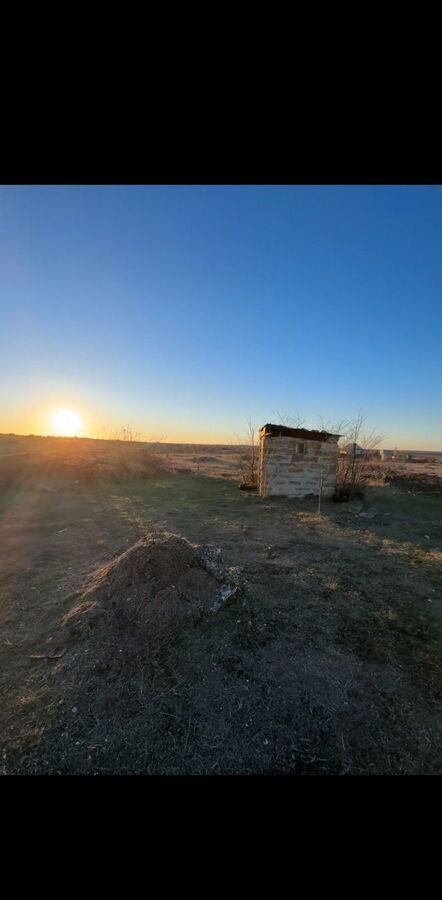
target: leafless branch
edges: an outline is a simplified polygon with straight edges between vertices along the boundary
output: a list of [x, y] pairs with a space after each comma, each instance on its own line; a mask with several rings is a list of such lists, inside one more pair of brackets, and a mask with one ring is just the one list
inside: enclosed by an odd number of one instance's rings
[[256, 424], [252, 422], [250, 416], [247, 421], [245, 434], [242, 436], [236, 435], [238, 441], [244, 448], [241, 452], [239, 459], [239, 467], [241, 480], [246, 483], [256, 486], [258, 479], [258, 448], [257, 429]]
[[297, 428], [301, 428], [305, 423], [305, 418], [300, 414], [298, 410], [295, 410], [293, 415], [289, 415], [278, 410], [277, 409], [276, 414], [278, 420], [278, 424], [284, 425], [288, 427]]

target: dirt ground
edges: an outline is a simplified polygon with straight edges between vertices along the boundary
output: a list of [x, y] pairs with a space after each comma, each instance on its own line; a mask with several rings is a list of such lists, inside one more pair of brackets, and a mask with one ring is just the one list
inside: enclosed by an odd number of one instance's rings
[[[407, 492], [391, 485], [369, 488], [363, 501], [339, 505], [326, 502], [318, 516], [315, 501], [265, 500], [240, 492], [231, 478], [202, 476], [203, 461], [198, 474], [164, 473], [126, 480], [68, 484], [22, 480], [0, 490], [0, 764], [3, 774], [25, 773], [158, 774], [425, 774], [442, 772], [442, 640], [442, 496]], [[127, 653], [127, 631], [104, 661], [95, 640], [80, 645], [62, 625], [98, 569], [155, 529], [172, 532], [198, 544], [210, 542], [221, 549], [228, 566], [239, 566], [246, 593], [235, 603], [196, 623], [191, 621], [155, 648], [137, 645], [137, 652]], [[187, 450], [187, 456], [209, 457], [212, 449]]]

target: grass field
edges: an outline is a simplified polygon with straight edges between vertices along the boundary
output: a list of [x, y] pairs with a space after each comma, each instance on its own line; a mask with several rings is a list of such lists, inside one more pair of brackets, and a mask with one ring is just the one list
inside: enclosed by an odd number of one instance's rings
[[[314, 501], [266, 500], [240, 492], [232, 480], [161, 473], [149, 478], [77, 484], [49, 489], [22, 482], [0, 490], [0, 693], [1, 766], [3, 773], [183, 773], [392, 774], [441, 772], [442, 506], [441, 497], [405, 494], [391, 487], [369, 489], [362, 504], [325, 504], [319, 517]], [[60, 625], [95, 569], [109, 561], [153, 528], [176, 532], [197, 543], [210, 542], [221, 548], [229, 565], [240, 566], [246, 587], [244, 599], [174, 636], [155, 657], [138, 653], [136, 662], [117, 658], [88, 678], [76, 667], [77, 649]]]

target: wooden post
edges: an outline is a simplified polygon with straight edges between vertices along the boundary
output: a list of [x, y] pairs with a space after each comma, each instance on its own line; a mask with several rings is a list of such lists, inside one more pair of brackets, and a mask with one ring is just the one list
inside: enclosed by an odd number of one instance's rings
[[320, 465], [320, 478], [319, 485], [318, 508], [318, 514], [322, 513], [321, 512], [321, 499], [323, 484], [323, 461], [322, 448], [321, 446]]
[[352, 466], [351, 487], [351, 497], [353, 497], [354, 493], [355, 470], [356, 452], [356, 442], [353, 442], [353, 451]]

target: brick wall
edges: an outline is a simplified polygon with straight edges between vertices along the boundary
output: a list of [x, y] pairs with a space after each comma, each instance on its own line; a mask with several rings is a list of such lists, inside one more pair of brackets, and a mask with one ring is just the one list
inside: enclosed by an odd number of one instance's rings
[[[332, 494], [336, 486], [337, 438], [331, 437], [325, 442], [306, 440], [285, 436], [260, 435], [259, 476], [259, 492], [261, 496], [281, 496], [304, 497], [309, 494], [319, 495], [321, 466], [323, 470], [323, 480], [322, 495], [327, 496]], [[296, 453], [296, 444], [304, 444], [304, 453]]]

